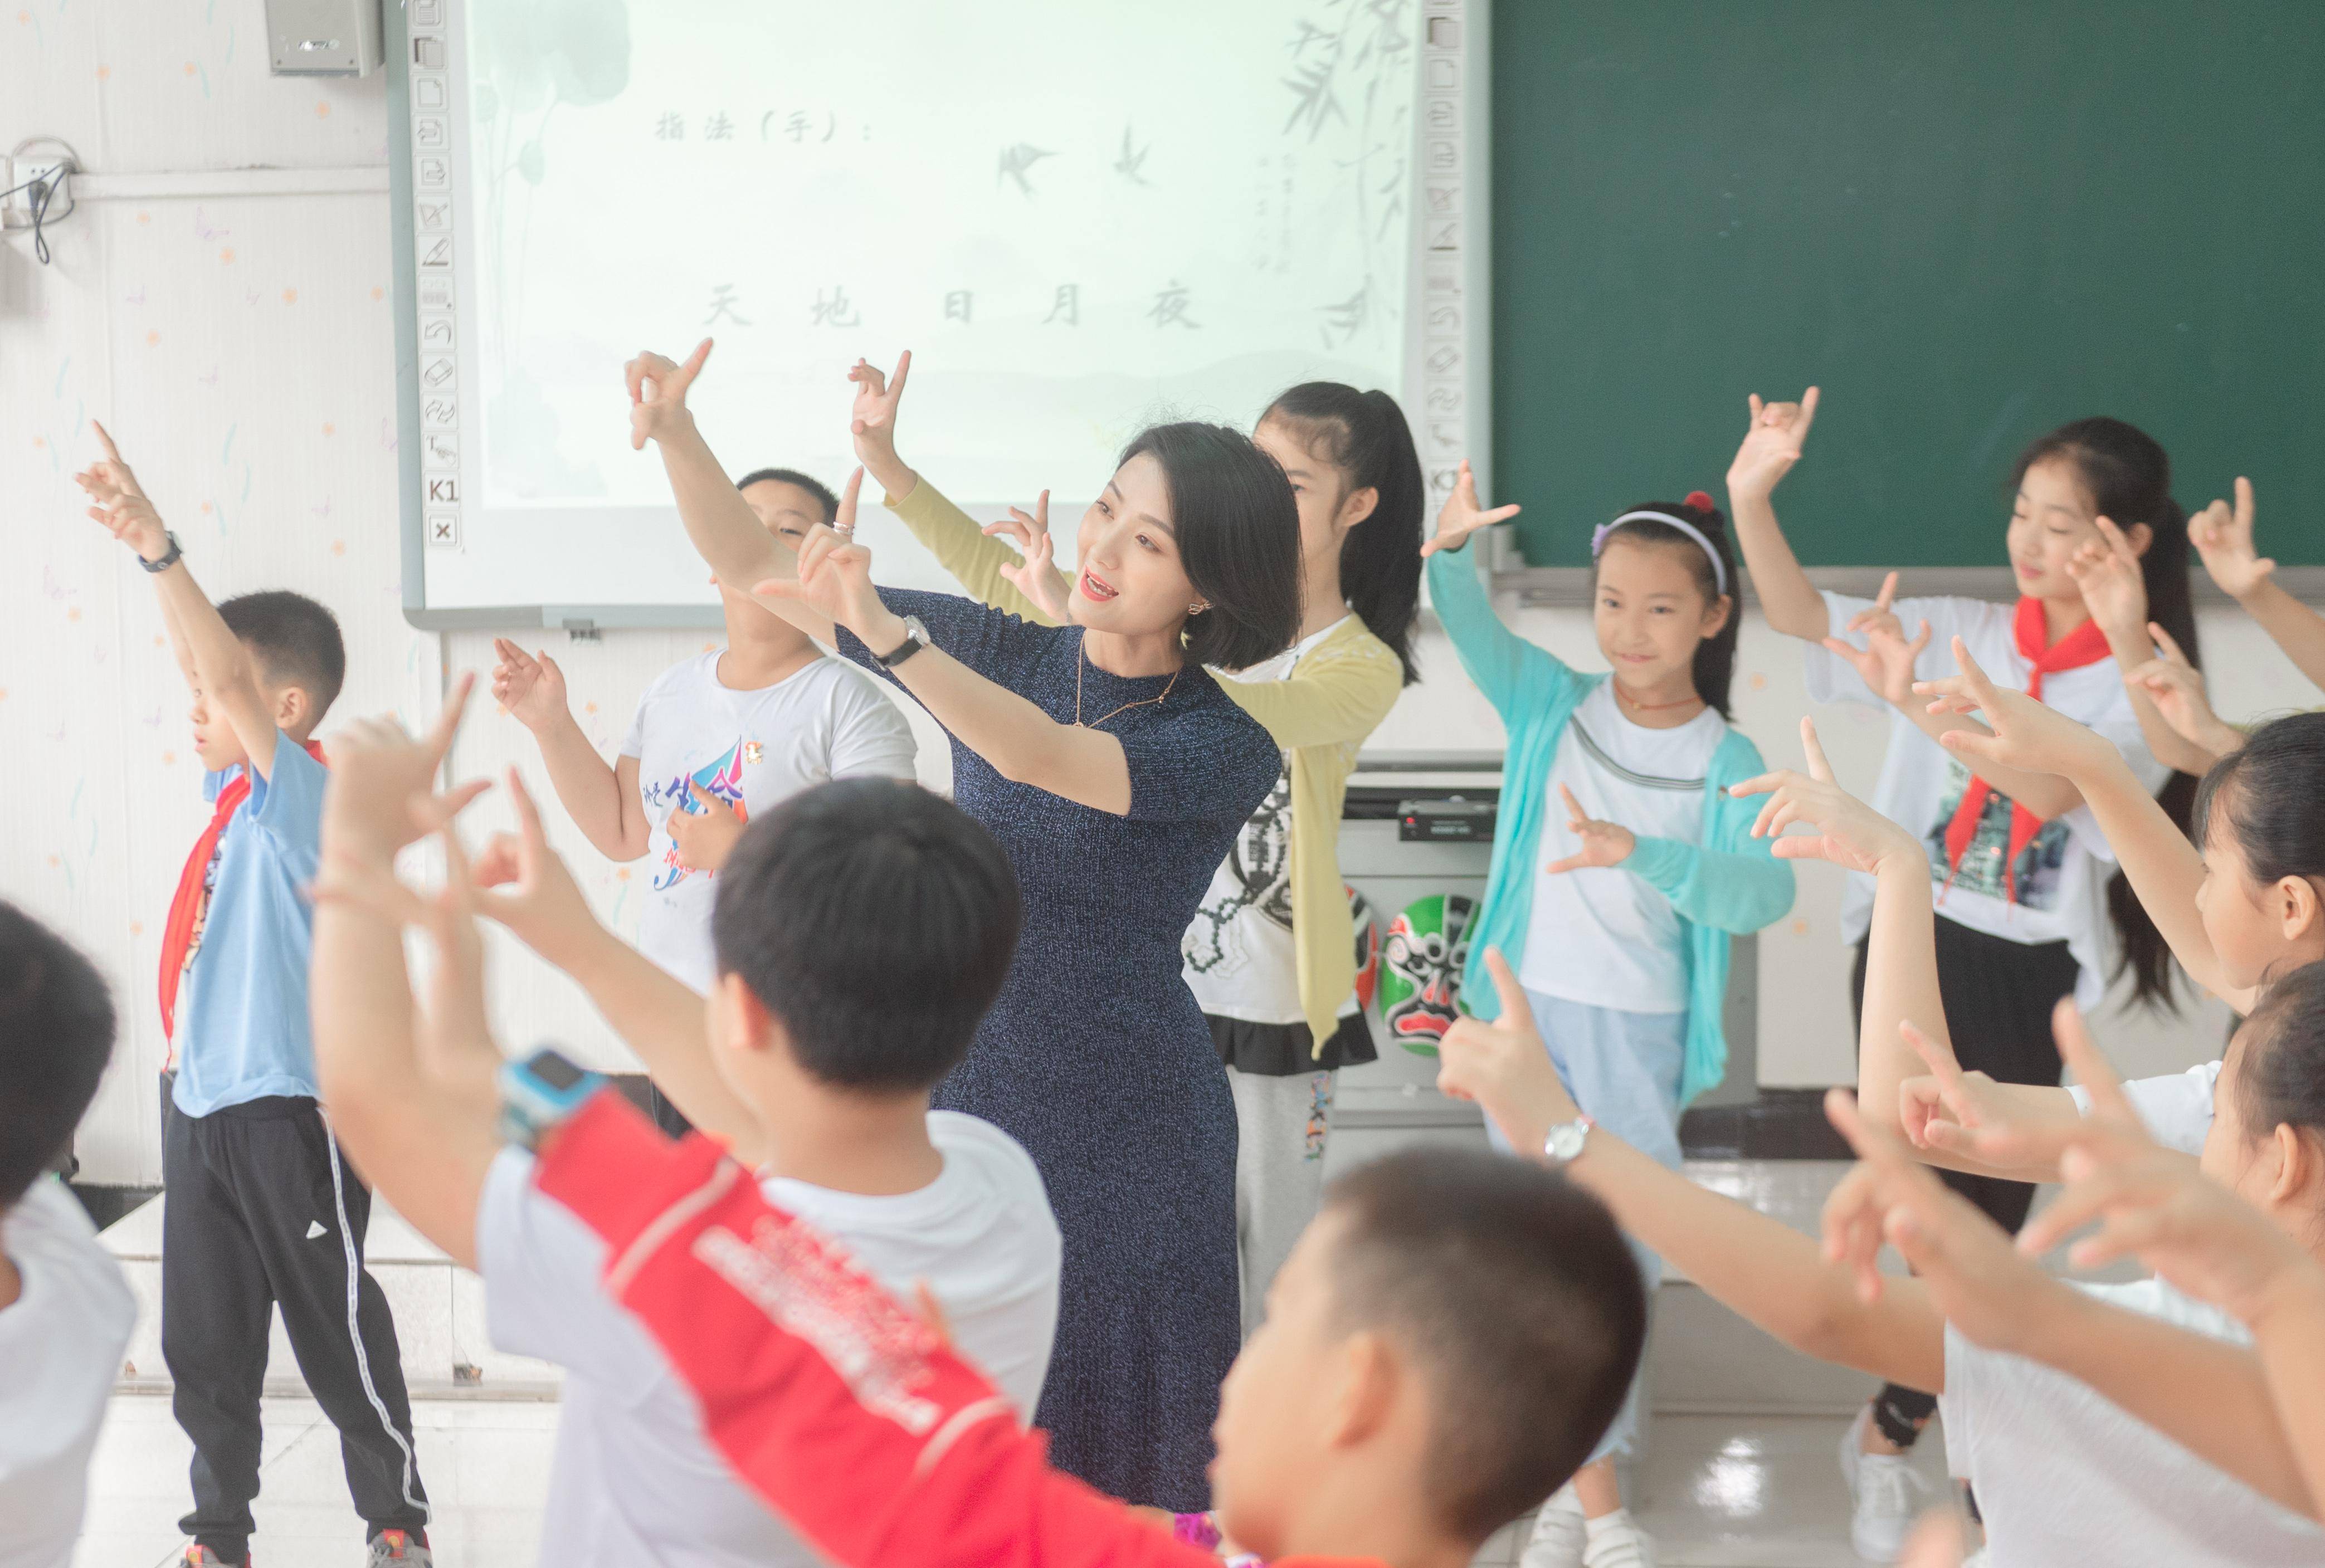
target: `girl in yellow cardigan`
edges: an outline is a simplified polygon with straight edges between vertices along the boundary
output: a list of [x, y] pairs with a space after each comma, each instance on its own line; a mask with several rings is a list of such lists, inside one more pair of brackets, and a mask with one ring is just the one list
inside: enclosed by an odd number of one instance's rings
[[[1285, 772], [1221, 865], [1184, 943], [1185, 978], [1209, 1019], [1236, 1098], [1240, 1131], [1237, 1181], [1239, 1251], [1246, 1333], [1258, 1323], [1268, 1285], [1318, 1206], [1337, 1071], [1376, 1056], [1355, 990], [1357, 936], [1336, 853], [1342, 804], [1357, 751], [1416, 674], [1410, 646], [1418, 602], [1424, 481], [1406, 420], [1390, 395], [1332, 383], [1306, 383], [1283, 392], [1261, 416], [1253, 440], [1281, 463], [1295, 491], [1301, 519], [1304, 604], [1297, 641], [1282, 654], [1242, 671], [1216, 671], [1223, 689], [1267, 729], [1285, 752]], [[857, 457], [886, 493], [886, 504], [968, 592], [991, 605], [1045, 623], [1061, 623], [1070, 582], [1052, 563], [1045, 492], [1033, 511], [981, 529], [895, 455], [895, 417], [911, 361], [903, 355], [892, 379], [859, 362], [852, 423]]]

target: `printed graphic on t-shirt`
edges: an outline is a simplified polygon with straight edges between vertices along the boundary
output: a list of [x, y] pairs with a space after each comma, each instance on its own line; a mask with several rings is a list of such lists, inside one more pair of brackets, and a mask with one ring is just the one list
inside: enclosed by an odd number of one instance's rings
[[[711, 762], [690, 775], [691, 781], [706, 794], [728, 803], [739, 819], [748, 819], [748, 809], [744, 798], [742, 770], [746, 763], [760, 761], [761, 743], [739, 739]], [[664, 780], [640, 779], [641, 796], [649, 818], [658, 829], [673, 808], [681, 808], [690, 814], [699, 814], [705, 809], [695, 801], [687, 787], [690, 776], [681, 773]], [[696, 876], [709, 877], [716, 873], [683, 864], [675, 839], [671, 839], [650, 886], [660, 892]]]
[[[1957, 868], [1949, 864], [1947, 833], [1972, 777], [1960, 761], [1950, 760], [1948, 779], [1936, 819], [1923, 836], [1935, 882], [2002, 899], [2010, 899], [2005, 873], [2014, 803], [1997, 789], [1988, 795], [1976, 831]], [[2042, 825], [2019, 858], [2015, 869], [2015, 904], [2025, 909], [2048, 911], [2057, 904], [2070, 834], [2064, 821], [2054, 819]]]
[[1249, 961], [1237, 930], [1237, 916], [1249, 909], [1287, 931], [1292, 927], [1290, 858], [1292, 826], [1291, 783], [1288, 767], [1238, 833], [1227, 860], [1233, 885], [1222, 887], [1229, 879], [1218, 879], [1182, 938], [1182, 955], [1187, 967], [1200, 975], [1234, 973]]

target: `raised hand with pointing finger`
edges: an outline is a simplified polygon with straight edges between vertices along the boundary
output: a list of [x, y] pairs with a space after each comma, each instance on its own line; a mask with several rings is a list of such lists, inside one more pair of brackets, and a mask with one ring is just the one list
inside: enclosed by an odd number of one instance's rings
[[2240, 475], [2235, 480], [2235, 504], [2218, 498], [2188, 520], [2189, 536], [2208, 574], [2223, 593], [2240, 601], [2261, 586], [2275, 570], [2276, 561], [2258, 556], [2255, 540], [2255, 493], [2250, 480]]
[[848, 374], [856, 389], [850, 411], [850, 428], [857, 458], [893, 499], [901, 499], [915, 487], [918, 475], [898, 457], [894, 440], [897, 418], [912, 361], [909, 349], [901, 354], [892, 375], [885, 375], [878, 368], [860, 358]]
[[[1776, 858], [1824, 860], [1851, 871], [1872, 872], [1886, 854], [1904, 854], [1920, 865], [1927, 857], [1921, 844], [1910, 833], [1839, 786], [1811, 718], [1802, 717], [1801, 728], [1807, 773], [1779, 770], [1734, 785], [1729, 793], [1737, 798], [1768, 797], [1752, 827], [1752, 837], [1771, 839], [1770, 851]], [[1797, 824], [1817, 828], [1815, 835], [1787, 835], [1785, 830]]]
[[496, 637], [494, 646], [497, 660], [493, 674], [492, 694], [497, 703], [536, 735], [570, 716], [566, 683], [561, 669], [545, 650], [528, 656], [514, 641]]
[[1616, 823], [1591, 818], [1565, 784], [1560, 784], [1560, 793], [1570, 814], [1569, 830], [1581, 837], [1581, 848], [1576, 853], [1545, 864], [1544, 874], [1560, 874], [1581, 869], [1616, 866], [1630, 857], [1636, 846], [1636, 838], [1631, 830]]
[[1488, 947], [1484, 958], [1500, 1002], [1499, 1017], [1490, 1022], [1473, 1017], [1460, 1017], [1440, 1040], [1438, 1089], [1448, 1096], [1477, 1103], [1514, 1148], [1532, 1156], [1542, 1149], [1551, 1128], [1573, 1121], [1580, 1114], [1536, 1031], [1528, 997], [1498, 947]]
[[1000, 576], [1016, 587], [1042, 611], [1061, 624], [1070, 620], [1070, 582], [1053, 562], [1053, 540], [1049, 524], [1049, 490], [1041, 492], [1033, 514], [1012, 505], [1007, 519], [983, 526], [986, 537], [1009, 536], [1023, 556], [1018, 565], [1000, 567]]
[[1917, 634], [1908, 641], [1900, 619], [1892, 609], [1900, 576], [1894, 570], [1887, 574], [1873, 606], [1852, 618], [1847, 631], [1866, 637], [1866, 646], [1861, 649], [1842, 638], [1827, 636], [1821, 645], [1852, 665], [1868, 687], [1884, 701], [1901, 706], [1911, 696], [1918, 659], [1931, 641], [1931, 630], [1927, 619], [1920, 620]]
[[1422, 545], [1422, 554], [1426, 557], [1442, 549], [1461, 548], [1474, 531], [1514, 518], [1522, 509], [1515, 503], [1487, 510], [1478, 501], [1474, 474], [1467, 458], [1460, 465], [1457, 481], [1440, 512], [1435, 535]]
[[1801, 457], [1820, 397], [1820, 389], [1811, 385], [1798, 402], [1765, 402], [1757, 393], [1748, 395], [1749, 420], [1747, 430], [1726, 476], [1731, 498], [1765, 499]]
[[2159, 623], [2151, 623], [2146, 629], [2157, 650], [2154, 656], [2126, 671], [2124, 678], [2127, 685], [2144, 691], [2172, 731], [2215, 761], [2242, 747], [2246, 739], [2244, 733], [2222, 721], [2209, 703], [2207, 679], [2187, 657], [2174, 638]]
[[684, 401], [692, 384], [699, 376], [714, 344], [706, 337], [681, 364], [653, 351], [643, 351], [625, 364], [625, 374], [631, 400], [631, 430], [633, 449], [642, 449], [649, 438], [658, 440], [691, 424], [691, 416]]
[[813, 527], [798, 549], [796, 576], [766, 578], [752, 586], [750, 593], [761, 600], [792, 602], [848, 629], [872, 647], [885, 650], [902, 641], [902, 620], [887, 611], [870, 578], [871, 551], [852, 540], [865, 471], [861, 466], [850, 474], [832, 524]]

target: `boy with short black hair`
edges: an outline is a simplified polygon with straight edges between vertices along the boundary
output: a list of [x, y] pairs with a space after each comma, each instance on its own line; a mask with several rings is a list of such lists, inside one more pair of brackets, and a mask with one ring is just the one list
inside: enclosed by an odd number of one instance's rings
[[[718, 881], [715, 927], [718, 976], [709, 1003], [600, 926], [566, 869], [548, 849], [532, 800], [510, 774], [521, 833], [495, 842], [470, 873], [455, 835], [444, 834], [450, 872], [443, 896], [425, 905], [394, 881], [394, 855], [466, 797], [428, 801], [468, 687], [465, 681], [425, 743], [374, 722], [337, 737], [316, 929], [315, 986], [318, 1055], [341, 1135], [404, 1216], [485, 1280], [489, 1329], [499, 1348], [558, 1362], [568, 1372], [540, 1560], [567, 1568], [682, 1562], [701, 1568], [824, 1562], [741, 1484], [704, 1439], [699, 1408], [651, 1339], [596, 1286], [610, 1259], [602, 1241], [533, 1183], [537, 1102], [588, 1078], [549, 1052], [526, 1063], [521, 1094], [504, 1094], [486, 1016], [473, 910], [491, 915], [581, 982], [678, 1108], [757, 1175], [748, 1185], [838, 1239], [889, 1289], [931, 1292], [964, 1347], [994, 1374], [999, 1408], [1030, 1412], [1050, 1360], [1061, 1247], [1039, 1174], [1026, 1152], [989, 1123], [929, 1107], [931, 1088], [959, 1062], [1013, 962], [1021, 917], [1016, 879], [997, 844], [949, 802], [897, 779], [858, 779], [821, 785], [786, 800], [746, 828]], [[440, 953], [428, 1014], [416, 1025], [397, 921], [426, 924]]]
[[599, 1093], [551, 1132], [532, 1179], [542, 1192], [600, 1237], [611, 1263], [601, 1287], [637, 1315], [699, 1402], [711, 1440], [738, 1473], [832, 1561], [850, 1568], [1075, 1563], [1197, 1568], [1221, 1532], [1264, 1561], [1463, 1568], [1491, 1533], [1563, 1484], [1600, 1438], [1622, 1401], [1644, 1343], [1645, 1307], [1637, 1269], [1605, 1206], [1554, 1173], [1480, 1151], [1412, 1150], [1373, 1163], [1336, 1182], [1271, 1289], [1267, 1319], [1246, 1343], [1222, 1390], [1213, 1469], [1217, 1526], [1181, 1517], [1177, 1545], [1144, 1516], [1045, 1466], [1042, 1441], [1011, 1421], [987, 1380], [930, 1322], [902, 1308], [831, 1244], [768, 1202], [700, 1139], [671, 1147], [618, 1097]]
[[298, 594], [269, 590], [212, 605], [108, 435], [97, 427], [106, 457], [76, 478], [96, 504], [89, 509], [153, 577], [171, 644], [192, 692], [191, 722], [214, 816], [184, 866], [164, 928], [159, 999], [175, 1076], [165, 1074], [162, 1347], [173, 1380], [173, 1411], [194, 1444], [187, 1564], [245, 1563], [263, 1440], [260, 1404], [273, 1308], [278, 1307], [309, 1388], [339, 1431], [350, 1496], [366, 1522], [370, 1564], [427, 1564], [427, 1516], [394, 1324], [383, 1292], [363, 1267], [370, 1193], [344, 1161], [320, 1108], [307, 1008], [311, 918], [304, 890], [316, 873], [326, 770], [312, 734], [344, 682], [345, 646], [329, 611]]
[[29, 1567], [66, 1568], [84, 1517], [88, 1460], [135, 1316], [134, 1298], [79, 1204], [51, 1171], [64, 1157], [106, 1068], [115, 1037], [115, 1013], [105, 983], [83, 955], [12, 906], [0, 901], [0, 1559]]

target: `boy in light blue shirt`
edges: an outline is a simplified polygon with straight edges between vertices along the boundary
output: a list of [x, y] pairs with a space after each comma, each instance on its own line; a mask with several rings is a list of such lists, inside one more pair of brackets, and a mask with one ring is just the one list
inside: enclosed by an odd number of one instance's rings
[[350, 1496], [367, 1526], [368, 1564], [428, 1564], [427, 1517], [394, 1324], [382, 1290], [362, 1266], [370, 1194], [344, 1160], [318, 1102], [307, 992], [311, 919], [302, 891], [317, 876], [326, 765], [310, 736], [342, 685], [346, 652], [336, 622], [325, 607], [292, 592], [250, 593], [214, 607], [192, 577], [175, 540], [100, 426], [105, 458], [77, 477], [101, 521], [153, 576], [171, 643], [192, 691], [191, 723], [214, 815], [184, 866], [164, 931], [159, 998], [174, 1073], [165, 1074], [162, 1345], [174, 1384], [173, 1412], [194, 1444], [184, 1565], [246, 1564], [262, 1445], [260, 1406], [272, 1308], [278, 1307], [310, 1389], [339, 1430]]

